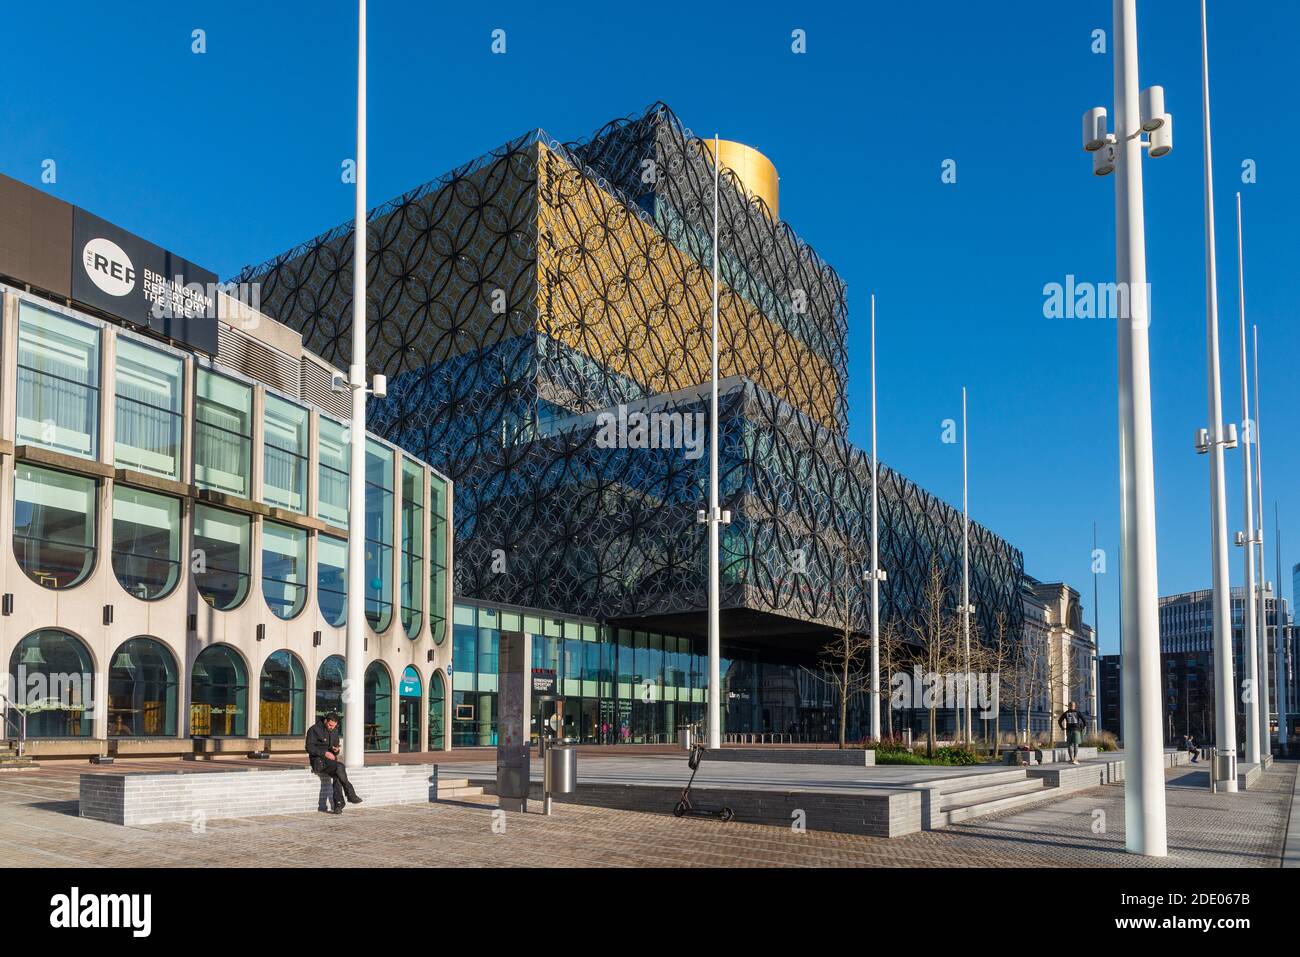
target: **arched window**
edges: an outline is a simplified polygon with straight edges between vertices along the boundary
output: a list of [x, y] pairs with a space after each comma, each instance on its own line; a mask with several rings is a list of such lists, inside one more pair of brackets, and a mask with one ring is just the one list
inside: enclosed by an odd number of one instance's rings
[[142, 600], [156, 600], [169, 594], [179, 581], [181, 564], [181, 500], [117, 484], [113, 490], [113, 533], [112, 566], [118, 581], [127, 592]]
[[429, 563], [431, 579], [429, 614], [431, 632], [435, 643], [441, 644], [446, 634], [447, 563], [446, 559], [448, 526], [447, 491], [446, 483], [434, 473], [430, 475], [430, 514], [431, 518]]
[[251, 520], [247, 516], [198, 504], [194, 512], [194, 547], [201, 559], [194, 577], [199, 593], [210, 606], [221, 611], [231, 610], [242, 604], [247, 595], [249, 584]]
[[291, 736], [304, 734], [305, 708], [305, 680], [303, 667], [296, 657], [286, 650], [278, 650], [268, 657], [261, 670], [260, 687], [259, 734], [270, 736]]
[[429, 750], [442, 750], [445, 745], [445, 683], [440, 671], [435, 671], [431, 680], [429, 696], [428, 717], [428, 744]]
[[418, 636], [423, 623], [424, 572], [423, 567], [424, 541], [424, 469], [416, 462], [402, 458], [402, 508], [401, 617], [404, 633], [413, 640]]
[[295, 527], [267, 521], [263, 523], [262, 548], [262, 578], [264, 598], [272, 612], [279, 618], [290, 619], [300, 613], [305, 605], [307, 596], [307, 531]]
[[366, 669], [364, 684], [364, 707], [366, 724], [364, 738], [366, 751], [387, 752], [391, 750], [392, 716], [392, 696], [391, 679], [385, 666], [376, 660]]
[[332, 626], [341, 627], [346, 623], [347, 603], [347, 540], [320, 533], [317, 537], [318, 606], [323, 617]]
[[88, 649], [79, 639], [59, 629], [44, 629], [29, 634], [16, 645], [10, 659], [10, 699], [16, 709], [25, 713], [28, 738], [91, 737], [93, 729], [94, 667]]
[[334, 712], [342, 719], [344, 712], [342, 697], [343, 682], [345, 677], [345, 661], [343, 657], [335, 655], [325, 659], [318, 668], [315, 699], [315, 716], [317, 720], [327, 713]]
[[393, 504], [393, 451], [374, 440], [367, 439], [365, 460], [366, 464], [365, 487], [365, 583], [365, 614], [373, 630], [378, 633], [386, 631], [392, 619]]
[[108, 676], [107, 707], [108, 737], [167, 737], [176, 735], [178, 689], [177, 670], [174, 655], [160, 642], [150, 637], [136, 637], [121, 644], [111, 658]]
[[241, 657], [231, 648], [221, 645], [213, 645], [203, 650], [194, 662], [191, 677], [190, 734], [196, 736], [219, 736], [242, 737], [247, 735], [247, 711], [248, 683], [247, 670]]
[[407, 666], [403, 671], [399, 687], [399, 724], [398, 743], [400, 752], [415, 752], [420, 750], [421, 714], [422, 682], [418, 670], [413, 666]]
[[55, 589], [70, 588], [85, 580], [93, 569], [96, 557], [98, 485], [94, 479], [34, 467], [21, 462], [15, 465], [13, 548], [19, 565], [32, 580], [45, 587]]

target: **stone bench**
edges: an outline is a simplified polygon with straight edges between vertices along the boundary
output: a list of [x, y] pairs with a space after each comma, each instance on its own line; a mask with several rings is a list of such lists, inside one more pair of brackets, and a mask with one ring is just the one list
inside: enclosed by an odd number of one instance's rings
[[[326, 811], [332, 792], [332, 780], [304, 768], [286, 770], [256, 769], [202, 772], [81, 774], [79, 785], [79, 816], [127, 826], [142, 826], [173, 822], [194, 824], [205, 820]], [[437, 764], [370, 766], [349, 771], [349, 777], [364, 802], [360, 807], [429, 803], [437, 800]]]

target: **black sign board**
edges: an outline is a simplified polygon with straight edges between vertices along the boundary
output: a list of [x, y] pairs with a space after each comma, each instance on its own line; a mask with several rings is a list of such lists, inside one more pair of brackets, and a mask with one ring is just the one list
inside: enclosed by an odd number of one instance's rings
[[213, 355], [217, 353], [217, 275], [76, 207], [73, 217], [72, 268], [72, 299], [197, 350]]
[[557, 679], [556, 672], [552, 669], [538, 669], [534, 668], [531, 673], [532, 681], [532, 694], [537, 695], [555, 695], [557, 687]]

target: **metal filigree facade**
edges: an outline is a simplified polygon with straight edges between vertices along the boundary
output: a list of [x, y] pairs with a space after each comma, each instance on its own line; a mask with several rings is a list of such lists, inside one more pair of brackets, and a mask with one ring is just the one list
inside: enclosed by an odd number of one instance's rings
[[[707, 415], [711, 305], [713, 178], [712, 157], [664, 105], [612, 123], [585, 141], [563, 144], [536, 130], [371, 212], [368, 297], [370, 371], [389, 375], [389, 398], [371, 405], [369, 427], [438, 467], [456, 481], [456, 594], [490, 601], [564, 610], [610, 620], [688, 615], [705, 608], [705, 534], [695, 515], [707, 500], [708, 453], [692, 458], [681, 448], [609, 448], [599, 441], [598, 413], [619, 408]], [[720, 193], [721, 489], [734, 518], [723, 538], [723, 608], [746, 613], [773, 634], [815, 636], [845, 620], [866, 627], [861, 568], [869, 559], [870, 461], [847, 441], [847, 291], [836, 273], [725, 169]], [[302, 332], [307, 347], [344, 367], [350, 355], [352, 229], [350, 222], [239, 276], [260, 283], [263, 310]], [[885, 616], [907, 618], [919, 604], [929, 562], [936, 559], [959, 595], [961, 514], [898, 474], [881, 466], [881, 562], [891, 577], [882, 592]], [[972, 595], [981, 632], [991, 634], [1000, 611], [1013, 635], [1020, 631], [1020, 551], [974, 523], [971, 527]]]

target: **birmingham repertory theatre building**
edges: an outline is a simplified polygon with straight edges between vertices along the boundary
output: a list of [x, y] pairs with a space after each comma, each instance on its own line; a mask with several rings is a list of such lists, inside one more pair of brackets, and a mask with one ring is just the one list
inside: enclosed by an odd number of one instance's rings
[[[534, 667], [555, 671], [565, 735], [586, 742], [657, 742], [704, 716], [706, 696], [706, 527], [696, 519], [707, 498], [714, 169], [711, 150], [661, 104], [565, 145], [536, 130], [369, 213], [369, 371], [389, 376], [388, 398], [371, 402], [366, 443], [366, 748], [383, 753], [496, 744], [498, 639], [503, 630], [533, 633]], [[0, 177], [0, 528], [0, 644], [9, 728], [24, 719], [32, 755], [300, 750], [305, 724], [340, 702], [346, 605], [348, 397], [331, 383], [350, 358], [352, 223], [322, 234], [223, 285], [200, 267], [39, 191]], [[752, 148], [720, 144], [720, 468], [722, 507], [732, 513], [722, 537], [723, 730], [822, 741], [838, 737], [837, 695], [816, 667], [819, 650], [840, 631], [869, 629], [871, 461], [847, 441], [847, 290], [837, 274], [778, 217], [776, 169]], [[882, 617], [903, 631], [919, 620], [931, 567], [941, 570], [950, 609], [960, 601], [962, 514], [883, 465], [880, 470]], [[972, 523], [970, 559], [975, 636], [1022, 633], [1023, 561], [1017, 548]], [[865, 698], [850, 706], [848, 737], [866, 735]], [[921, 711], [896, 714], [893, 727], [924, 727]]]
[[[453, 648], [449, 668], [451, 740], [456, 745], [495, 744], [497, 641], [502, 629], [537, 635], [534, 666], [557, 672], [566, 734], [583, 741], [658, 742], [704, 715], [706, 683], [706, 527], [696, 520], [708, 497], [708, 445], [689, 447], [690, 424], [707, 422], [712, 291], [713, 145], [693, 136], [664, 104], [610, 123], [586, 140], [562, 144], [537, 129], [369, 213], [369, 371], [389, 376], [388, 397], [370, 406], [369, 430], [452, 479], [455, 487]], [[724, 732], [776, 733], [814, 741], [838, 736], [835, 693], [817, 674], [816, 654], [842, 627], [868, 628], [871, 484], [870, 458], [847, 441], [847, 297], [843, 280], [778, 217], [776, 172], [766, 157], [737, 143], [720, 146], [720, 504], [733, 518], [723, 529], [721, 616]], [[301, 334], [304, 346], [340, 368], [350, 360], [353, 229], [351, 221], [239, 275], [238, 282], [259, 284], [263, 312]], [[942, 570], [950, 607], [960, 602], [962, 514], [896, 472], [880, 467], [882, 617], [903, 627], [918, 618], [931, 565]], [[1023, 560], [1018, 549], [974, 523], [969, 532], [975, 634], [1021, 633]], [[853, 701], [848, 734], [866, 734], [865, 701]]]

